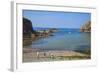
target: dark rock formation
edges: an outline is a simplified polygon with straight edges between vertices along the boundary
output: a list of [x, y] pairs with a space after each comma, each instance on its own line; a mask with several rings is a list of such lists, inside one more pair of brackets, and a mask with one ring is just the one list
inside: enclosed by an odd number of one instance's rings
[[23, 46], [26, 45], [27, 45], [31, 44], [33, 39], [35, 39], [36, 33], [37, 33], [34, 29], [33, 31], [32, 23], [29, 19], [25, 18], [23, 18]]
[[29, 19], [23, 18], [23, 36], [26, 37], [31, 37], [32, 32], [34, 34], [36, 34], [36, 32], [37, 31], [33, 30], [32, 23]]
[[82, 32], [91, 32], [91, 21], [89, 21], [85, 24], [84, 24], [80, 30]]

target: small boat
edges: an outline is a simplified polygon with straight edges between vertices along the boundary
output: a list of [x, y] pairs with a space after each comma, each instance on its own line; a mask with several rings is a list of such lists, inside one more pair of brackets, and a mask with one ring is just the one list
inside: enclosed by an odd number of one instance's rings
[[71, 34], [71, 32], [68, 32], [68, 34]]

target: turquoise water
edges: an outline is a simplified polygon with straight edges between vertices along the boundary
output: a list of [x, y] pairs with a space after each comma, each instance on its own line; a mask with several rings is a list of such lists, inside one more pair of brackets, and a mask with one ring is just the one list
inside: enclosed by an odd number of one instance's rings
[[57, 32], [53, 33], [53, 36], [45, 37], [47, 38], [42, 38], [32, 42], [33, 43], [29, 46], [28, 47], [41, 49], [42, 50], [83, 50], [91, 48], [91, 34], [90, 33], [80, 32], [80, 30], [78, 29], [57, 29]]

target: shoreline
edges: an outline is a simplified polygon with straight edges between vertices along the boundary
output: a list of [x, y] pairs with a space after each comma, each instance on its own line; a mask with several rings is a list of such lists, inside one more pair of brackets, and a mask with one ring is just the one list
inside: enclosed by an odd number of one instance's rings
[[52, 50], [46, 51], [42, 51], [38, 49], [27, 48], [23, 48], [23, 62], [41, 62], [45, 61], [43, 62], [48, 61], [57, 61], [70, 60], [76, 60], [89, 59], [91, 58], [90, 55], [81, 53], [79, 52], [67, 50], [59, 50], [61, 51], [57, 50]]

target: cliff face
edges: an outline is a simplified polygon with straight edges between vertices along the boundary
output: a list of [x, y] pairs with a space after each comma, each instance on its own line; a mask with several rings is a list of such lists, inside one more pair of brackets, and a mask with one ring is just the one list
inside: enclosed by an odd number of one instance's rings
[[37, 31], [33, 30], [32, 23], [29, 19], [25, 18], [23, 18], [23, 45], [28, 45], [32, 43], [32, 39], [35, 39], [36, 33], [36, 32]]
[[84, 24], [80, 30], [82, 32], [91, 32], [91, 21], [89, 21], [85, 24]]
[[34, 34], [36, 34], [36, 32], [37, 31], [33, 30], [32, 23], [29, 19], [23, 18], [23, 36], [31, 36], [32, 32]]

